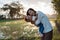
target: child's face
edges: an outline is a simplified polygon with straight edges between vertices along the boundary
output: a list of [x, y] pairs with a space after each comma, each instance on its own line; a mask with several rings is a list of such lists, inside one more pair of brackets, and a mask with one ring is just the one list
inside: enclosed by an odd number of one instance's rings
[[29, 16], [26, 16], [27, 21], [31, 21], [32, 19], [32, 17], [28, 15]]

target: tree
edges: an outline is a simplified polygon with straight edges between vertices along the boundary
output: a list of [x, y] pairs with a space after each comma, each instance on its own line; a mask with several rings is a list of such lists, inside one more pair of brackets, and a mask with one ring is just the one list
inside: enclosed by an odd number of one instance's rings
[[58, 14], [57, 18], [60, 19], [60, 0], [54, 0], [52, 1], [54, 8]]
[[22, 9], [23, 11], [23, 5], [18, 2], [14, 3], [16, 2], [12, 2], [11, 4], [5, 4], [3, 8], [1, 9], [6, 10], [10, 9], [10, 10], [9, 14], [11, 19], [13, 19], [16, 14], [18, 18], [19, 16], [20, 18], [20, 13], [19, 13]]
[[57, 17], [56, 21], [55, 22], [58, 29], [60, 32], [60, 0], [54, 0], [52, 1], [54, 8], [58, 14]]

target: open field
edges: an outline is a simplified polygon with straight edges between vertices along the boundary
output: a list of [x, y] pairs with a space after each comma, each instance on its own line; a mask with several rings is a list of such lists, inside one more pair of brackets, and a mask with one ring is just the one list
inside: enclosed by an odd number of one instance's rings
[[[37, 30], [39, 29], [32, 29], [34, 28], [33, 25], [29, 25], [29, 23], [27, 23], [23, 20], [0, 20], [0, 32], [1, 30], [0, 35], [3, 35], [1, 36], [0, 36], [0, 40], [18, 40], [16, 39], [21, 40], [40, 40], [40, 38]], [[58, 32], [56, 27], [54, 27], [53, 32], [53, 40], [60, 40], [60, 33]], [[2, 33], [3, 34], [1, 34], [1, 33]]]

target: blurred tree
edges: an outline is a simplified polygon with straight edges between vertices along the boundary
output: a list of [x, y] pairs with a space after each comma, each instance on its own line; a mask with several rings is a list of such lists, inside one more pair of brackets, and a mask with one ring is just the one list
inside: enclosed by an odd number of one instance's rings
[[3, 15], [0, 15], [0, 20], [5, 19], [7, 18]]
[[60, 0], [53, 0], [52, 2], [55, 10], [56, 10], [58, 14], [57, 19], [60, 19]]
[[9, 14], [12, 19], [13, 19], [16, 14], [17, 16], [15, 17], [20, 17], [20, 13], [19, 13], [22, 9], [23, 11], [23, 5], [18, 2], [14, 3], [16, 2], [14, 2], [10, 4], [5, 4], [3, 8], [2, 8], [4, 11], [10, 9], [10, 10]]
[[52, 1], [54, 8], [58, 14], [57, 13], [57, 18], [55, 22], [58, 29], [60, 32], [60, 0], [52, 0]]

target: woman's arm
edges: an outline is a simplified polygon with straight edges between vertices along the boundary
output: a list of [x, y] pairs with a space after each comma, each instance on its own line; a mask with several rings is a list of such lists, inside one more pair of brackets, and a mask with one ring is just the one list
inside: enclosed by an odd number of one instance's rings
[[32, 24], [36, 24], [35, 23], [37, 19], [36, 17], [34, 21], [32, 19], [31, 22]]
[[36, 16], [32, 16], [32, 18], [31, 23], [34, 24], [35, 24], [36, 20], [38, 19], [37, 14]]

